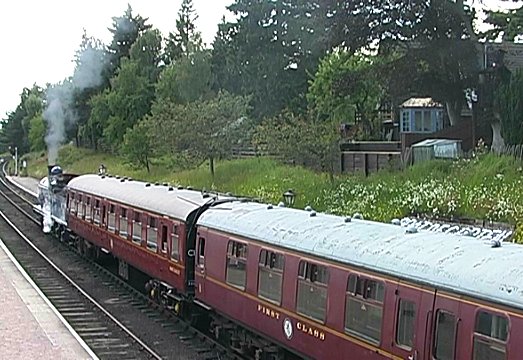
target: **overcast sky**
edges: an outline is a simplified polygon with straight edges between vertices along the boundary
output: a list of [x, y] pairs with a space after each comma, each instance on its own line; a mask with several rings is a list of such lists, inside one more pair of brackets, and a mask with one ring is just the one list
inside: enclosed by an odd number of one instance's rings
[[[2, 0], [0, 4], [0, 13], [2, 17], [0, 24], [0, 46], [2, 50], [0, 54], [0, 118], [5, 118], [7, 112], [14, 111], [20, 100], [19, 95], [24, 87], [30, 87], [35, 83], [43, 87], [47, 83], [56, 83], [71, 75], [74, 67], [72, 61], [75, 52], [79, 47], [84, 28], [89, 36], [93, 36], [108, 44], [112, 37], [107, 28], [112, 26], [112, 16], [121, 16], [129, 3], [133, 9], [133, 13], [149, 18], [149, 23], [166, 35], [175, 28], [175, 23], [181, 0], [90, 0], [86, 1], [64, 0]], [[227, 14], [226, 6], [231, 4], [234, 0], [192, 0], [198, 16], [197, 26], [207, 44], [211, 43], [217, 30], [217, 25], [223, 16]], [[508, 7], [507, 3], [499, 0], [482, 0], [485, 6]]]

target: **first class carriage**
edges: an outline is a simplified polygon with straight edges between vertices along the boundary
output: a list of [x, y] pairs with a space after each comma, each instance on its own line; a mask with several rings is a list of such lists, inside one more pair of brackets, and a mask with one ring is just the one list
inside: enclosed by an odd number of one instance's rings
[[183, 189], [106, 176], [84, 175], [72, 179], [67, 186], [67, 227], [76, 236], [79, 249], [85, 253], [108, 252], [118, 259], [120, 276], [127, 278], [130, 265], [153, 278], [148, 284], [150, 295], [159, 298], [180, 314], [205, 318], [213, 334], [245, 354], [260, 359], [278, 359], [298, 357], [322, 359], [385, 359], [492, 360], [519, 359], [523, 353], [523, 271], [520, 265], [523, 257], [523, 246], [507, 243], [494, 248], [474, 238], [426, 231], [406, 231], [405, 227], [275, 206]]

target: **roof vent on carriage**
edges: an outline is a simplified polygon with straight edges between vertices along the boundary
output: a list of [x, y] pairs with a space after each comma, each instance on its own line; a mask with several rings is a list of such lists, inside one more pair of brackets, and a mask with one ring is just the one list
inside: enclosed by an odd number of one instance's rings
[[145, 187], [150, 187], [151, 185], [151, 183], [147, 183], [146, 182]]
[[398, 226], [401, 226], [401, 221], [399, 219], [395, 218], [391, 220], [391, 224]]
[[273, 205], [272, 204], [268, 204], [267, 207], [268, 210], [273, 209]]
[[174, 188], [171, 186], [169, 186], [168, 189], [168, 191], [174, 191]]
[[413, 234], [418, 232], [418, 229], [414, 226], [412, 225], [407, 227], [406, 232], [408, 234]]
[[313, 210], [311, 211], [309, 216], [312, 217], [316, 217], [317, 215], [316, 211]]
[[313, 210], [311, 206], [307, 205], [304, 209], [304, 210], [309, 212]]
[[351, 222], [352, 220], [353, 219], [349, 216], [348, 216], [344, 218], [344, 222], [347, 223]]
[[282, 202], [279, 202], [278, 205], [278, 207], [284, 208], [285, 206], [286, 205]]
[[179, 185], [177, 187], [178, 190], [182, 190], [185, 188], [183, 186]]
[[358, 220], [362, 220], [364, 219], [362, 214], [360, 213], [354, 213], [352, 217], [353, 218]]

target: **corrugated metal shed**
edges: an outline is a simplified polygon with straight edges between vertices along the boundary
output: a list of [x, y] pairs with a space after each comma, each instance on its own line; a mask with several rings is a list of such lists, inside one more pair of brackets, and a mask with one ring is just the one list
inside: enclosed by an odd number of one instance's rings
[[199, 225], [259, 241], [271, 246], [297, 251], [343, 264], [349, 264], [385, 274], [479, 298], [497, 302], [523, 309], [523, 268], [520, 263], [523, 258], [523, 246], [506, 242], [500, 247], [492, 248], [490, 243], [468, 236], [425, 231], [421, 230], [416, 233], [406, 233], [406, 228], [396, 225], [353, 219], [347, 223], [343, 217], [319, 213], [314, 217], [307, 211], [278, 207], [270, 208], [265, 204], [233, 202], [221, 205], [204, 212], [198, 221]]
[[417, 163], [437, 158], [454, 159], [458, 158], [462, 153], [461, 140], [451, 139], [427, 139], [412, 145], [413, 163]]

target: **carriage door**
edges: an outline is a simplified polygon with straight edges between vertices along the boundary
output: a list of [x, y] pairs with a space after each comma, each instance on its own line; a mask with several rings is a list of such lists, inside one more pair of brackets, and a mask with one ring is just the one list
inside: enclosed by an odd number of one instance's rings
[[435, 301], [431, 340], [430, 347], [431, 359], [437, 359], [450, 360], [455, 359], [470, 358], [471, 349], [467, 347], [470, 345], [461, 344], [457, 347], [456, 340], [461, 338], [459, 332], [460, 328], [459, 323], [460, 305], [459, 301], [438, 294]]
[[205, 237], [198, 233], [197, 237], [196, 256], [196, 262], [197, 264], [195, 273], [196, 287], [195, 292], [197, 297], [203, 297], [205, 293], [204, 292], [205, 283], [206, 279], [205, 247], [206, 243]]
[[405, 284], [399, 283], [396, 292], [396, 301], [394, 323], [393, 353], [404, 359], [413, 360], [423, 360], [427, 358], [425, 340], [427, 335], [430, 331], [432, 319], [432, 308], [434, 301], [434, 291], [430, 289], [415, 288]]
[[102, 228], [106, 228], [107, 223], [106, 214], [106, 205], [104, 202], [102, 206], [101, 222], [101, 226]]

